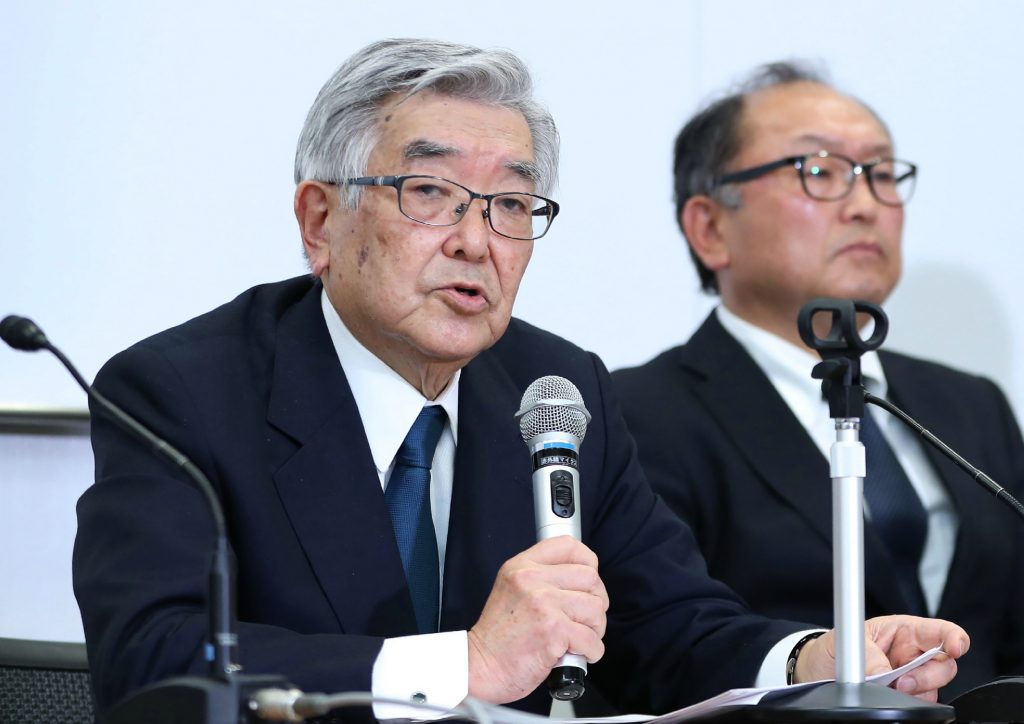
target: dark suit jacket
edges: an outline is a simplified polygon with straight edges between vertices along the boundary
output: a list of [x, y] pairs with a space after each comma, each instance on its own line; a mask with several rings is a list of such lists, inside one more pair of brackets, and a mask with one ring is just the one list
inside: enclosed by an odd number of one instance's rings
[[[693, 529], [713, 575], [733, 587], [758, 613], [832, 625], [831, 492], [828, 463], [761, 369], [712, 314], [685, 345], [669, 350], [640, 367], [615, 372], [612, 376], [650, 484]], [[1024, 670], [1024, 569], [1022, 537], [1024, 523], [936, 451], [927, 446], [926, 452], [956, 506], [961, 521], [953, 562], [937, 616], [958, 622], [972, 637], [971, 652], [959, 662], [959, 675], [943, 693], [945, 698], [1000, 675]], [[1024, 480], [1024, 444], [1006, 399], [992, 382], [928, 362], [883, 352], [881, 356], [891, 399], [981, 469], [1017, 495]], [[868, 617], [908, 611], [896, 581], [893, 565], [873, 531], [865, 529], [866, 609]]]
[[[232, 546], [237, 558], [240, 659], [247, 673], [279, 672], [307, 691], [370, 690], [372, 664], [384, 638], [415, 633], [414, 614], [385, 502], [355, 403], [322, 318], [319, 283], [307, 277], [254, 288], [217, 310], [144, 341], [113, 358], [98, 375], [95, 386], [185, 452], [211, 479], [225, 508]], [[798, 626], [753, 617], [727, 588], [709, 578], [690, 532], [657, 500], [644, 478], [602, 364], [596, 357], [515, 319], [502, 339], [464, 368], [460, 384], [460, 414], [440, 629], [469, 629], [480, 615], [500, 564], [535, 543], [530, 459], [513, 418], [523, 391], [538, 376], [557, 373], [575, 382], [593, 415], [581, 453], [582, 537], [600, 556], [600, 573], [611, 595], [606, 657], [590, 671], [620, 707], [666, 711], [734, 686], [750, 684], [768, 647]], [[207, 625], [204, 612], [211, 533], [210, 516], [194, 486], [94, 411], [92, 430], [98, 481], [78, 502], [79, 530], [74, 556], [74, 580], [101, 708], [147, 682], [179, 673], [204, 671], [201, 651]], [[542, 712], [551, 703], [545, 692], [537, 692], [522, 705]]]

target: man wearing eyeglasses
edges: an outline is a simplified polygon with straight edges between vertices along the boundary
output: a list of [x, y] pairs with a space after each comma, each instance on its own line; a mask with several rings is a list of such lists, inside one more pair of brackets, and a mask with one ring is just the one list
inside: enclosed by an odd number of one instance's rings
[[[728, 583], [759, 613], [830, 625], [833, 619], [831, 517], [828, 453], [836, 434], [819, 386], [809, 373], [819, 359], [799, 338], [796, 322], [799, 309], [813, 297], [827, 296], [884, 302], [900, 278], [904, 210], [913, 193], [918, 168], [898, 158], [892, 137], [876, 112], [797, 65], [779, 64], [762, 67], [740, 91], [710, 104], [686, 123], [676, 142], [675, 177], [678, 217], [705, 290], [721, 296], [721, 303], [685, 345], [667, 351], [645, 365], [613, 374], [648, 479], [671, 507], [692, 526], [712, 575]], [[1024, 604], [1024, 554], [1020, 523], [954, 466], [893, 420], [871, 408], [860, 433], [867, 449], [865, 557], [867, 614], [916, 613], [954, 620], [970, 631], [975, 644], [945, 698], [1006, 673], [1020, 673], [1024, 659], [1024, 629], [1019, 612]], [[1016, 491], [1024, 478], [1024, 445], [1004, 395], [988, 381], [892, 352], [865, 354], [862, 367], [870, 392], [892, 399], [998, 481]]]
[[[306, 691], [367, 691], [445, 707], [468, 695], [546, 712], [551, 700], [542, 683], [561, 656], [571, 652], [595, 664], [590, 674], [622, 708], [662, 712], [758, 679], [782, 683], [791, 660], [798, 680], [825, 677], [833, 670], [830, 634], [793, 653], [805, 626], [751, 615], [729, 589], [708, 577], [687, 528], [659, 503], [643, 477], [600, 359], [510, 316], [535, 240], [545, 235], [559, 208], [547, 195], [557, 168], [557, 134], [550, 115], [532, 99], [530, 77], [512, 54], [432, 41], [396, 40], [373, 44], [350, 59], [325, 85], [308, 115], [297, 149], [294, 207], [312, 275], [254, 288], [217, 310], [135, 345], [104, 366], [96, 388], [139, 416], [204, 468], [221, 496], [238, 569], [239, 659], [246, 673], [279, 673]], [[101, 709], [149, 680], [204, 669], [206, 565], [211, 545], [207, 511], [187, 478], [165, 469], [97, 413], [92, 420], [98, 482], [81, 498], [74, 564], [75, 582]], [[564, 536], [536, 543], [530, 457], [514, 417], [525, 387], [552, 373], [574, 381], [592, 415], [580, 463], [582, 542]], [[951, 676], [969, 640], [960, 627], [939, 620], [896, 618], [871, 622], [868, 670], [886, 669], [942, 642], [949, 653], [900, 679], [906, 689], [927, 698]]]

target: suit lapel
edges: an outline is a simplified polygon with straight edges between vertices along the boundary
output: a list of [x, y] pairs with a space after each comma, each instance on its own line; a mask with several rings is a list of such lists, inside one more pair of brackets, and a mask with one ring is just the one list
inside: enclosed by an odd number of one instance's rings
[[[693, 386], [694, 393], [748, 462], [760, 481], [801, 515], [825, 545], [832, 547], [832, 489], [828, 462], [761, 369], [740, 344], [721, 325], [713, 312], [681, 351], [679, 362], [697, 382]], [[866, 577], [866, 596], [874, 598], [884, 610], [906, 610], [891, 561], [880, 541], [868, 527], [864, 529], [865, 567], [873, 573]]]
[[680, 352], [680, 364], [698, 381], [693, 387], [696, 396], [745, 458], [760, 480], [802, 514], [811, 529], [826, 542], [831, 542], [831, 492], [827, 462], [761, 369], [734, 338], [719, 323], [713, 313]]
[[441, 630], [468, 629], [475, 623], [491, 590], [497, 570], [505, 561], [535, 543], [530, 458], [513, 416], [519, 405], [521, 392], [497, 360], [497, 355], [485, 351], [464, 369], [460, 380], [458, 440], [444, 576], [441, 623]]
[[278, 493], [311, 567], [338, 620], [342, 631], [388, 636], [416, 633], [415, 616], [380, 483], [354, 398], [347, 383], [322, 316], [319, 284], [280, 320], [267, 421], [294, 440], [297, 450], [273, 475]]

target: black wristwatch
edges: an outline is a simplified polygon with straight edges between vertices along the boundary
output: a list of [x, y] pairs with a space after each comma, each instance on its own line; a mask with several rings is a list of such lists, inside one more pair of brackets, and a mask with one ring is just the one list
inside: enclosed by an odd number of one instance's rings
[[826, 631], [818, 631], [809, 634], [801, 638], [792, 649], [786, 664], [786, 684], [791, 685], [795, 683], [794, 680], [798, 657], [801, 651], [807, 643], [823, 635]]

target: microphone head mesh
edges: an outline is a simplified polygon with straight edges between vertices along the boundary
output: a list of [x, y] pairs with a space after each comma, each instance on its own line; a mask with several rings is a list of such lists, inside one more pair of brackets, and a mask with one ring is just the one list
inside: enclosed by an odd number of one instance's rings
[[573, 383], [561, 376], [544, 376], [531, 383], [524, 393], [518, 414], [521, 436], [526, 443], [538, 435], [551, 432], [564, 432], [576, 436], [582, 443], [590, 416], [584, 405], [581, 394]]

